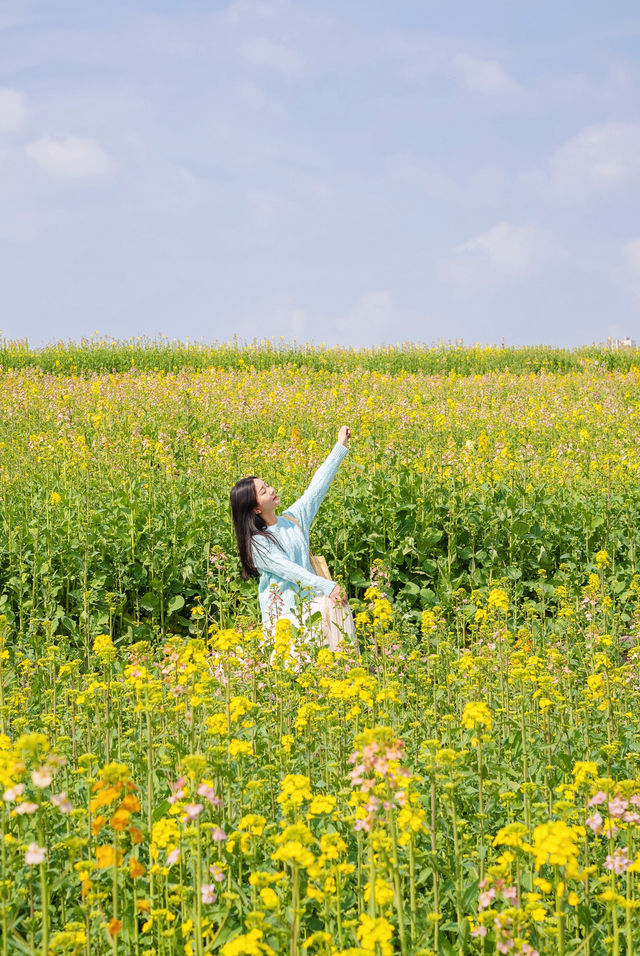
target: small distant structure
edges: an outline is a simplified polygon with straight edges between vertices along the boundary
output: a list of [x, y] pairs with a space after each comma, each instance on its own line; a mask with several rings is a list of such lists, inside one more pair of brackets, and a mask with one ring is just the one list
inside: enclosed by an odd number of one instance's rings
[[636, 348], [636, 341], [627, 336], [626, 338], [614, 339], [608, 336], [607, 342], [607, 346], [612, 350], [627, 349]]

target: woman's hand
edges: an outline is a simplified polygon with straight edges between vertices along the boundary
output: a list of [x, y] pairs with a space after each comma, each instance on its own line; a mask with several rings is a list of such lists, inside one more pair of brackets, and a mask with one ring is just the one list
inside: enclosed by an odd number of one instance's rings
[[338, 437], [338, 442], [342, 444], [346, 447], [351, 436], [351, 432], [349, 426], [341, 426]]
[[348, 599], [346, 591], [339, 585], [337, 585], [329, 595], [330, 598], [336, 606], [343, 605], [344, 607], [348, 603]]

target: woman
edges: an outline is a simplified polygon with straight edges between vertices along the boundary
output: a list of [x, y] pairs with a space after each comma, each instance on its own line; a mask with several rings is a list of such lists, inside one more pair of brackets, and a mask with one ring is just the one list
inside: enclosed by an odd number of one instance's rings
[[[348, 449], [347, 444], [351, 434], [347, 425], [339, 430], [338, 440], [330, 454], [314, 475], [305, 493], [279, 517], [275, 514], [281, 502], [274, 488], [255, 475], [241, 479], [231, 490], [231, 507], [244, 580], [259, 577], [259, 598], [263, 624], [271, 630], [278, 618], [287, 618], [297, 627], [303, 626], [310, 615], [320, 610], [325, 641], [333, 651], [345, 635], [356, 645], [355, 629], [346, 593], [337, 583], [315, 574], [311, 564], [309, 550], [309, 532], [311, 524]], [[310, 605], [298, 617], [298, 608], [301, 601]], [[305, 599], [311, 590], [311, 601]]]

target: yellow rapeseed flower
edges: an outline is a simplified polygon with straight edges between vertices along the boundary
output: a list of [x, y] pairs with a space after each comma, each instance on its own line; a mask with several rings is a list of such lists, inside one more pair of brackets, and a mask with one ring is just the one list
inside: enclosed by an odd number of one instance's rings
[[363, 950], [370, 955], [379, 953], [383, 956], [393, 956], [393, 947], [391, 942], [393, 935], [393, 925], [383, 917], [373, 918], [364, 912], [360, 917], [360, 924], [356, 931], [357, 938]]
[[492, 718], [489, 710], [487, 706], [484, 702], [470, 702], [466, 704], [461, 718], [462, 726], [467, 729], [474, 729], [478, 724], [491, 730], [492, 722]]
[[221, 952], [221, 956], [276, 956], [275, 951], [267, 944], [263, 942], [264, 934], [262, 930], [254, 928], [247, 934], [241, 935], [222, 946]]
[[574, 828], [568, 826], [566, 822], [561, 820], [547, 823], [537, 826], [533, 832], [533, 852], [536, 870], [546, 863], [553, 865], [566, 866], [577, 869], [577, 834]]

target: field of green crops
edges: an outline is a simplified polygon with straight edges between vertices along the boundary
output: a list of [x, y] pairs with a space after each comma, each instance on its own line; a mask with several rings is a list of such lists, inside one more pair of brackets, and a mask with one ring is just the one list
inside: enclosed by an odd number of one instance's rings
[[[30, 350], [25, 343], [0, 343], [0, 954], [43, 954], [355, 956], [486, 954], [593, 956], [636, 953], [640, 930], [640, 570], [640, 356], [633, 350], [503, 349], [411, 346], [360, 351], [257, 343], [251, 346], [86, 341]], [[321, 648], [316, 633], [293, 632], [284, 621], [271, 642], [262, 636], [256, 582], [241, 582], [231, 527], [228, 490], [241, 476], [255, 473], [277, 487], [284, 506], [298, 496], [335, 442], [342, 423], [352, 428], [351, 446], [313, 527], [311, 544], [348, 589], [363, 656]]]

